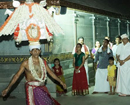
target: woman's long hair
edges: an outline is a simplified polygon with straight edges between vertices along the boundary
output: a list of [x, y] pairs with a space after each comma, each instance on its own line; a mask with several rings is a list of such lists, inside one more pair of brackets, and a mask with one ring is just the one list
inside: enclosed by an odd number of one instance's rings
[[59, 66], [62, 66], [60, 64], [60, 60], [57, 58], [55, 58], [53, 64], [54, 62], [54, 66], [56, 66], [55, 63], [57, 60], [59, 62]]

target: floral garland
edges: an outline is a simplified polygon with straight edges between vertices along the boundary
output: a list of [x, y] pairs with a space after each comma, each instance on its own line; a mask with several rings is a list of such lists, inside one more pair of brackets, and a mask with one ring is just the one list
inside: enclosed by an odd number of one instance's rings
[[37, 80], [41, 82], [45, 82], [45, 81], [47, 77], [46, 73], [46, 69], [45, 65], [43, 61], [39, 56], [39, 60], [40, 64], [42, 75], [40, 79], [39, 76], [38, 76], [34, 67], [34, 65], [32, 59], [32, 55], [29, 59], [29, 70], [30, 70], [33, 77]]

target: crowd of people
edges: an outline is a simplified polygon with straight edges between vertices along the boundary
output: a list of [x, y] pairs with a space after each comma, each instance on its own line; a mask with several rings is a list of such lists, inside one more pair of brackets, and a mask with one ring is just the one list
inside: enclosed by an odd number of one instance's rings
[[[120, 36], [118, 36], [115, 38], [115, 42], [114, 46], [110, 41], [110, 39], [109, 37], [105, 37], [103, 41], [103, 42], [102, 46], [99, 41], [96, 41], [95, 48], [92, 49], [91, 54], [89, 51], [88, 45], [87, 48], [86, 46], [87, 50], [85, 50], [84, 38], [82, 37], [79, 38], [79, 40], [82, 40], [82, 43], [79, 41], [77, 45], [76, 46], [76, 50], [74, 47], [73, 53], [75, 50], [73, 62], [74, 70], [72, 88], [72, 94], [75, 95], [75, 94], [79, 95], [82, 93], [80, 93], [81, 91], [84, 96], [84, 91], [86, 88], [88, 92], [86, 93], [89, 93], [88, 88], [89, 82], [87, 83], [85, 82], [87, 77], [85, 79], [85, 74], [87, 73], [86, 77], [87, 75], [88, 77], [88, 67], [86, 73], [80, 74], [83, 72], [85, 72], [85, 70], [80, 68], [82, 68], [88, 65], [84, 63], [87, 58], [85, 60], [85, 56], [91, 55], [91, 57], [94, 61], [94, 69], [96, 70], [95, 77], [95, 83], [94, 90], [92, 94], [103, 93], [111, 95], [113, 95], [117, 92], [119, 96], [125, 96], [130, 95], [130, 90], [129, 86], [130, 82], [130, 78], [129, 74], [130, 72], [129, 68], [130, 62], [130, 51], [129, 47], [130, 47], [129, 39], [128, 35], [124, 34]], [[83, 86], [81, 81], [79, 85], [78, 79], [79, 80], [84, 82]], [[80, 51], [79, 47], [80, 45], [81, 49]], [[84, 86], [87, 85], [87, 88]]]
[[[121, 96], [125, 96], [130, 95], [130, 86], [129, 88], [130, 80], [130, 46], [129, 39], [128, 35], [124, 34], [120, 36], [117, 36], [115, 40], [116, 44], [114, 45], [109, 41], [109, 37], [105, 37], [103, 41], [103, 42], [102, 46], [99, 41], [96, 41], [95, 48], [94, 47], [90, 53], [88, 46], [87, 47], [84, 43], [84, 38], [80, 37], [77, 44], [74, 48], [72, 53], [74, 57], [73, 58], [73, 65], [74, 69], [72, 87], [72, 95], [84, 95], [89, 94], [89, 83], [88, 62], [88, 58], [90, 54], [92, 59], [94, 59], [94, 67], [96, 71], [95, 78], [95, 84], [93, 94], [102, 93], [113, 95], [117, 93]], [[15, 74], [8, 86], [3, 90], [2, 95], [3, 97], [7, 95], [11, 88], [16, 82], [23, 72], [25, 73], [26, 83], [25, 87], [26, 89], [26, 99], [27, 105], [56, 105], [60, 105], [58, 102], [51, 97], [45, 85], [45, 82], [47, 78], [47, 72], [53, 78], [57, 81], [59, 82], [60, 86], [56, 84], [56, 90], [59, 95], [66, 95], [65, 89], [66, 91], [67, 87], [66, 89], [65, 79], [63, 75], [63, 70], [61, 64], [60, 66], [60, 61], [58, 58], [54, 59], [54, 66], [51, 70], [45, 60], [43, 59], [39, 56], [41, 52], [41, 47], [40, 43], [29, 45], [31, 57], [23, 62], [20, 67], [19, 71]]]

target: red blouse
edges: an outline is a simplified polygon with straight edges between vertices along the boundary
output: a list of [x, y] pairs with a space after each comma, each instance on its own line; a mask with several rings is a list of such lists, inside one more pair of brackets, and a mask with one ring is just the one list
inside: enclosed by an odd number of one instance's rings
[[53, 67], [54, 73], [58, 76], [64, 75], [63, 74], [61, 68], [62, 70], [62, 66], [59, 66], [59, 68], [55, 68], [55, 66]]

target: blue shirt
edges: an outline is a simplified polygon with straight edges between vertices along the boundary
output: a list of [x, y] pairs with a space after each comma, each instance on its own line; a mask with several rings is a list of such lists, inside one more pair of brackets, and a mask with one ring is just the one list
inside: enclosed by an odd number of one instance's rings
[[110, 53], [108, 55], [107, 50], [107, 48], [105, 51], [99, 52], [97, 51], [94, 61], [95, 62], [99, 61], [98, 66], [98, 68], [103, 69], [107, 68], [107, 67], [109, 63], [109, 59], [108, 61], [109, 57], [113, 57], [113, 54], [111, 49], [110, 48]]

